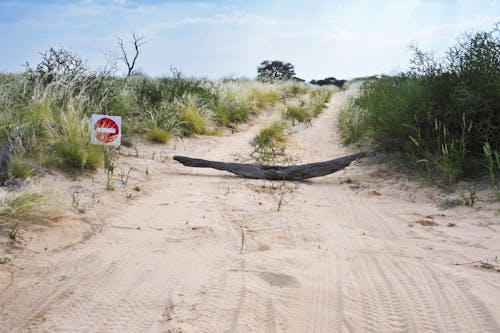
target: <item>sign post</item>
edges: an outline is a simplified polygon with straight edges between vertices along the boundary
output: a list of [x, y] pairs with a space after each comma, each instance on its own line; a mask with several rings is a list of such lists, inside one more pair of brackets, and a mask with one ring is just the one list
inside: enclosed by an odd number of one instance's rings
[[119, 146], [121, 142], [121, 116], [112, 116], [96, 114], [92, 114], [91, 121], [91, 143], [94, 144], [110, 146]]

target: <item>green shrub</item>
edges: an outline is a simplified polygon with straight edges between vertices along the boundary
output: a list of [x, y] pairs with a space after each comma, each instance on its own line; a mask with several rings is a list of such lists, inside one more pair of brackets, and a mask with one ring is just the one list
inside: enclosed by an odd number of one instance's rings
[[436, 59], [432, 56], [414, 48], [415, 55], [411, 60], [412, 70], [393, 77], [384, 76], [380, 78], [367, 80], [361, 87], [361, 94], [350, 109], [358, 115], [341, 114], [343, 124], [349, 124], [354, 119], [361, 120], [358, 128], [363, 131], [354, 135], [345, 130], [346, 141], [364, 139], [371, 141], [380, 149], [399, 152], [409, 156], [414, 166], [427, 172], [447, 183], [454, 182], [461, 178], [485, 171], [483, 148], [484, 142], [490, 142], [492, 151], [500, 151], [500, 116], [498, 118], [500, 101], [500, 46], [499, 31], [497, 27], [494, 31], [464, 35], [457, 45], [449, 49], [444, 59]]
[[166, 143], [171, 139], [172, 135], [173, 134], [169, 131], [164, 129], [159, 128], [156, 126], [151, 126], [148, 131], [147, 133], [147, 137], [151, 140], [155, 142], [162, 143]]

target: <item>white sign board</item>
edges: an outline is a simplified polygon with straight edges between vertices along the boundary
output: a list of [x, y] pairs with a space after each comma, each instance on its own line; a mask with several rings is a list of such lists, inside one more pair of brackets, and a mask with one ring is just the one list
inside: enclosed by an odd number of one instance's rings
[[95, 144], [113, 146], [119, 146], [121, 142], [121, 116], [112, 116], [96, 114], [92, 114], [91, 121], [91, 143]]

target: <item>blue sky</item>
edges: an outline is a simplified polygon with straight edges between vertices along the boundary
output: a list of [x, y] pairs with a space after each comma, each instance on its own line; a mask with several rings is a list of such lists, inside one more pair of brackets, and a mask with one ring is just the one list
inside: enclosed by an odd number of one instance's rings
[[[22, 1], [0, 0], [0, 72], [19, 72], [26, 61], [36, 65], [40, 59], [39, 53], [51, 47], [65, 47], [86, 60], [91, 67], [104, 66], [109, 55], [118, 52], [117, 36], [129, 41], [131, 30], [145, 36], [146, 43], [142, 47], [137, 66], [142, 71], [151, 76], [169, 75], [171, 66], [190, 76], [216, 78], [227, 76], [255, 77], [258, 64], [264, 60], [280, 60], [292, 63], [298, 76], [307, 80], [329, 77], [346, 78], [375, 74], [390, 74], [407, 68], [410, 56], [409, 45], [414, 42], [422, 49], [440, 55], [465, 31], [491, 30], [496, 22], [500, 22], [500, 0], [402, 0], [396, 1], [316, 0], [254, 0], [161, 1], [157, 0], [80, 0]], [[119, 73], [125, 73], [122, 65]]]

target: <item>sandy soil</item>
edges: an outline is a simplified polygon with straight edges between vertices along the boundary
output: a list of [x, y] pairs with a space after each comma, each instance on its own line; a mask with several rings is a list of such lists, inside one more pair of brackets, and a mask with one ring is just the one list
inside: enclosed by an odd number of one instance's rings
[[[277, 115], [268, 114], [240, 128], [239, 132], [218, 137], [191, 138], [165, 146], [137, 144], [137, 150], [124, 148], [116, 163], [125, 172], [133, 167], [126, 185], [115, 175], [115, 191], [104, 191], [105, 179], [101, 173], [73, 181], [56, 174], [44, 176], [34, 185], [44, 189], [56, 186], [51, 195], [69, 209], [64, 218], [50, 226], [37, 225], [24, 232], [17, 246], [2, 239], [0, 257], [6, 262], [0, 265], [0, 332], [341, 332], [346, 331], [399, 332], [500, 332], [500, 278], [496, 259], [500, 252], [500, 217], [495, 214], [495, 203], [488, 202], [488, 191], [478, 191], [481, 201], [474, 206], [442, 210], [436, 204], [449, 195], [376, 165], [369, 159], [355, 163], [343, 171], [307, 182], [287, 183], [243, 179], [215, 170], [186, 168], [170, 159], [174, 154], [226, 161], [250, 154], [249, 141], [262, 125]], [[320, 161], [351, 153], [339, 144], [334, 125], [337, 111], [345, 97], [345, 92], [333, 96], [327, 109], [309, 127], [295, 126], [288, 149], [303, 162]]]

